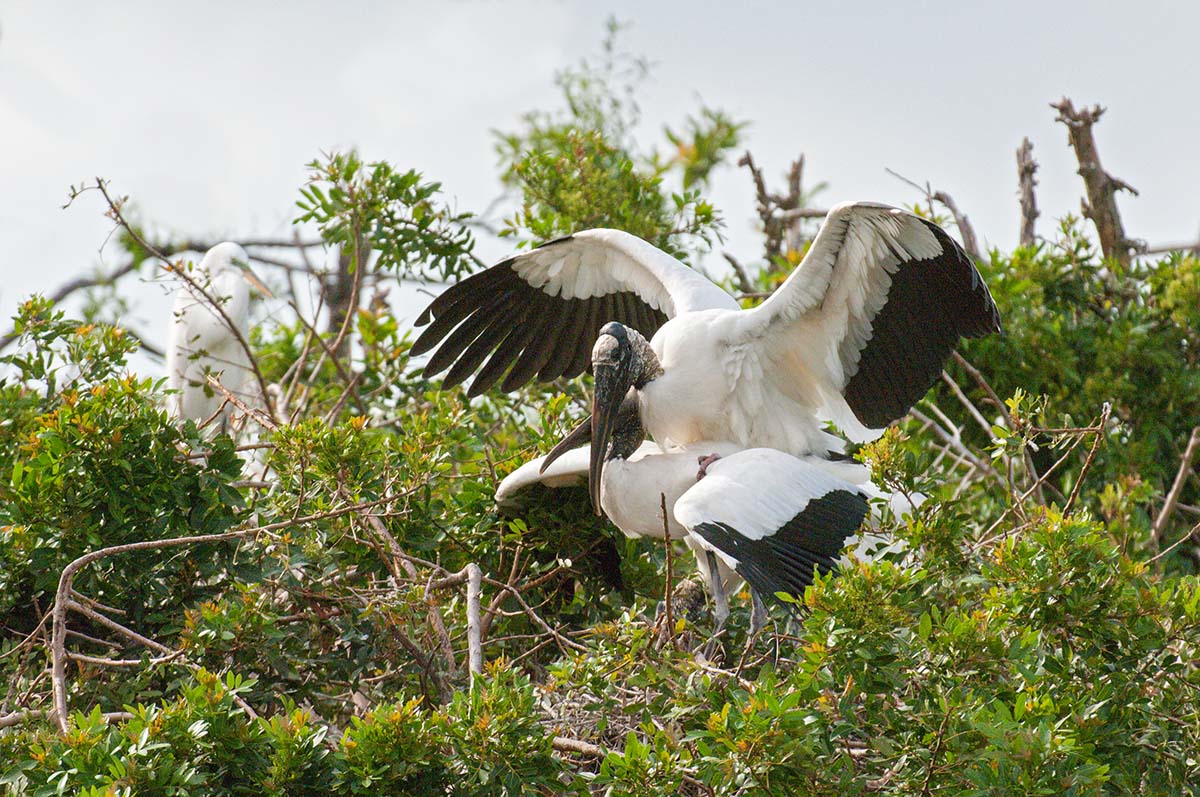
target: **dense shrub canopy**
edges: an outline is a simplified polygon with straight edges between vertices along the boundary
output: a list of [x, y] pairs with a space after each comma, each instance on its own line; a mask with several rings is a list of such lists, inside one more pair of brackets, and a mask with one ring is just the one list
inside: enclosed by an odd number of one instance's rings
[[[0, 489], [0, 780], [9, 794], [948, 794], [1193, 794], [1200, 779], [1200, 545], [1193, 536], [1199, 489], [1185, 467], [1172, 511], [1162, 511], [1200, 412], [1200, 260], [1179, 254], [1120, 266], [1099, 257], [1085, 224], [1069, 218], [1044, 241], [980, 263], [1005, 321], [1005, 335], [971, 342], [913, 414], [856, 454], [888, 490], [929, 496], [912, 517], [895, 518], [881, 505], [877, 525], [904, 543], [877, 562], [855, 564], [819, 581], [761, 637], [748, 640], [742, 596], [717, 661], [693, 655], [710, 630], [701, 589], [662, 545], [625, 539], [590, 511], [584, 491], [537, 492], [514, 518], [496, 514], [493, 489], [501, 476], [554, 443], [584, 413], [587, 379], [467, 400], [461, 390], [440, 391], [408, 358], [409, 339], [380, 294], [399, 277], [449, 280], [479, 268], [471, 216], [449, 209], [436, 182], [349, 151], [315, 160], [297, 215], [345, 255], [356, 298], [343, 330], [312, 315], [272, 311], [250, 340], [272, 397], [273, 416], [247, 418], [232, 436], [169, 420], [161, 383], [133, 376], [126, 362], [138, 343], [107, 317], [102, 294], [81, 323], [39, 297], [22, 305], [0, 385]], [[709, 108], [668, 132], [662, 152], [637, 144], [635, 87], [645, 68], [607, 43], [601, 59], [562, 73], [564, 109], [530, 115], [498, 144], [513, 210], [502, 230], [523, 245], [600, 224], [631, 230], [691, 262], [718, 239], [720, 217], [704, 197], [710, 172], [725, 163], [744, 126]], [[214, 542], [118, 550], [78, 569], [65, 616], [67, 732], [56, 722], [49, 666], [61, 573], [83, 554], [113, 545], [220, 534]], [[783, 249], [739, 278], [748, 304], [772, 289], [801, 257], [807, 228], [794, 224]], [[468, 673], [468, 609], [474, 566], [481, 575], [483, 672]], [[126, 223], [119, 240], [148, 269], [169, 245]], [[670, 593], [671, 624], [655, 608]]]

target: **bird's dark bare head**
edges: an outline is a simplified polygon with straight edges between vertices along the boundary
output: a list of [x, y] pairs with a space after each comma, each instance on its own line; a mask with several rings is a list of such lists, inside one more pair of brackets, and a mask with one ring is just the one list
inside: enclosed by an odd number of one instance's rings
[[639, 332], [618, 322], [609, 322], [601, 328], [592, 353], [593, 373], [597, 373], [597, 369], [616, 369], [629, 379], [629, 384], [638, 389], [644, 387], [646, 383], [662, 374], [662, 369], [657, 357], [646, 338]]
[[592, 353], [594, 384], [592, 415], [593, 430], [589, 472], [589, 482], [595, 509], [599, 515], [599, 486], [602, 470], [620, 406], [632, 387], [639, 390], [648, 382], [662, 374], [662, 369], [656, 356], [646, 339], [638, 332], [617, 322], [610, 322], [601, 328]]
[[592, 357], [593, 364], [607, 364], [625, 360], [631, 352], [630, 332], [635, 332], [619, 322], [610, 322], [601, 327], [593, 348]]

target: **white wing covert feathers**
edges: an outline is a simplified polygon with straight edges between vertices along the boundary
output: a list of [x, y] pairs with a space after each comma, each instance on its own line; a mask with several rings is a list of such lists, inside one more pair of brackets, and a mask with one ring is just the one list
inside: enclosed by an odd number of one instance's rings
[[977, 337], [1000, 331], [1000, 318], [986, 285], [964, 250], [938, 226], [907, 211], [873, 203], [838, 204], [830, 212], [803, 261], [783, 285], [760, 306], [744, 314], [743, 329], [746, 337], [760, 337], [776, 362], [783, 366], [778, 381], [814, 379], [825, 394], [825, 415], [837, 420], [845, 416], [839, 395], [865, 428], [879, 428], [902, 416], [932, 386], [959, 337]]
[[814, 570], [825, 573], [833, 569], [848, 538], [858, 530], [869, 510], [867, 499], [858, 487], [835, 477], [815, 465], [772, 449], [750, 449], [723, 458], [708, 467], [708, 474], [682, 496], [674, 506], [675, 518], [704, 546], [763, 595], [771, 596], [780, 591], [798, 597], [812, 581]]
[[968, 255], [940, 227], [905, 210], [861, 201], [834, 206], [801, 264], [780, 288], [757, 308], [743, 311], [731, 296], [666, 253], [627, 233], [604, 229], [583, 231], [510, 258], [447, 289], [417, 320], [428, 327], [413, 345], [414, 355], [436, 348], [424, 371], [429, 376], [449, 368], [442, 384], [455, 385], [477, 372], [468, 394], [475, 396], [500, 381], [507, 392], [532, 381], [576, 376], [590, 369], [589, 353], [603, 324], [614, 320], [648, 337], [664, 373], [638, 389], [640, 410], [647, 433], [662, 445], [686, 445], [699, 440], [730, 440], [744, 447], [771, 447], [799, 456], [826, 450], [822, 421], [833, 420], [851, 439], [864, 440], [905, 413], [931, 387], [960, 337], [976, 337], [1000, 330], [999, 314], [983, 281]]

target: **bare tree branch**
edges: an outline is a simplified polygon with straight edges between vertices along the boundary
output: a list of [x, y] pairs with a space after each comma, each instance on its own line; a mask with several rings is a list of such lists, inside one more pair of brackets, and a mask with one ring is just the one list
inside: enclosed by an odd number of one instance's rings
[[468, 577], [467, 602], [468, 670], [472, 678], [483, 673], [481, 606], [482, 586], [482, 571], [476, 563], [469, 563], [466, 567]]
[[1063, 516], [1067, 517], [1071, 512], [1073, 505], [1079, 494], [1084, 480], [1104, 439], [1108, 420], [1111, 412], [1111, 405], [1105, 401], [1100, 418], [1096, 425], [1097, 431], [1091, 448], [1080, 471], [1079, 475], [1068, 498], [1063, 507]]
[[[16, 726], [34, 719], [45, 717], [48, 711], [41, 709], [29, 709], [31, 710], [19, 711], [0, 715], [0, 729]], [[119, 712], [106, 712], [101, 715], [109, 724], [132, 719], [134, 715], [129, 712], [123, 711]]]
[[[313, 248], [325, 246], [325, 241], [319, 238], [315, 239], [301, 239], [297, 236], [293, 238], [237, 239], [230, 239], [245, 248]], [[221, 241], [193, 240], [171, 242], [171, 248], [178, 251], [189, 250], [203, 252], [222, 242]]]
[[1032, 246], [1035, 241], [1035, 222], [1039, 215], [1036, 203], [1035, 187], [1037, 182], [1034, 176], [1039, 164], [1032, 157], [1033, 145], [1027, 136], [1016, 152], [1020, 194], [1021, 222], [1019, 241], [1021, 246]]
[[963, 247], [972, 258], [977, 261], [982, 261], [983, 259], [975, 232], [966, 214], [961, 212], [949, 194], [943, 191], [939, 191], [934, 193], [932, 198], [947, 208], [954, 219], [963, 242]]
[[784, 221], [792, 221], [800, 219], [822, 219], [828, 215], [828, 210], [820, 208], [796, 208], [784, 211], [781, 211], [777, 217]]
[[739, 286], [745, 293], [754, 293], [754, 286], [743, 264], [733, 255], [727, 252], [722, 252], [723, 256], [733, 269], [738, 280]]
[[428, 583], [428, 591], [439, 590], [467, 583], [467, 628], [468, 650], [468, 672], [472, 678], [483, 673], [481, 606], [482, 571], [476, 563], [469, 563], [459, 571]]
[[[133, 260], [107, 273], [98, 274], [88, 277], [77, 277], [63, 284], [46, 298], [52, 305], [56, 305], [71, 295], [79, 291], [95, 287], [108, 286], [113, 284], [126, 275], [136, 270], [139, 264]], [[0, 352], [8, 347], [17, 337], [12, 331], [0, 338]]]
[[359, 511], [395, 500], [394, 496], [310, 515], [251, 528], [206, 535], [140, 541], [98, 549], [73, 560], [61, 573], [51, 616], [52, 625], [51, 646], [51, 675], [55, 722], [62, 732], [67, 732], [66, 662], [67, 610], [74, 610], [161, 654], [174, 653], [170, 649], [123, 626], [71, 598], [74, 577], [84, 567], [103, 558], [130, 552], [232, 540]]
[[1149, 246], [1142, 250], [1141, 254], [1151, 255], [1181, 252], [1189, 254], [1193, 256], [1200, 256], [1200, 239], [1187, 243], [1166, 244]]
[[605, 757], [608, 753], [602, 748], [593, 744], [579, 740], [566, 737], [556, 736], [552, 742], [553, 749], [561, 752], [574, 753], [599, 758]]
[[755, 188], [756, 200], [756, 212], [763, 226], [764, 236], [764, 256], [769, 270], [778, 270], [780, 260], [787, 251], [800, 248], [801, 242], [798, 221], [809, 218], [823, 218], [828, 211], [804, 208], [805, 197], [802, 186], [802, 181], [805, 159], [803, 155], [791, 164], [787, 177], [787, 194], [781, 195], [768, 191], [762, 171], [755, 163], [751, 153], [747, 151], [738, 161], [738, 166], [745, 166], [750, 171]]
[[664, 540], [666, 564], [666, 581], [664, 591], [664, 624], [658, 641], [659, 645], [674, 636], [674, 617], [672, 595], [674, 586], [673, 563], [673, 542], [670, 533], [665, 493], [660, 493], [660, 502], [664, 535]]
[[1078, 173], [1084, 180], [1087, 196], [1087, 200], [1081, 200], [1082, 213], [1096, 225], [1103, 254], [1123, 264], [1129, 264], [1132, 255], [1144, 249], [1144, 243], [1127, 237], [1117, 208], [1116, 193], [1122, 189], [1137, 196], [1138, 192], [1125, 182], [1103, 170], [1093, 132], [1093, 126], [1101, 117], [1105, 109], [1099, 105], [1077, 109], [1069, 98], [1065, 97], [1050, 106], [1058, 111], [1057, 120], [1067, 127], [1070, 143], [1075, 152], [1079, 166]]
[[1151, 531], [1150, 546], [1153, 551], [1158, 551], [1168, 522], [1177, 505], [1184, 486], [1192, 472], [1192, 463], [1200, 443], [1200, 425], [1192, 429], [1191, 433], [1174, 480], [1161, 509], [1155, 519]]
[[928, 206], [930, 215], [934, 215], [934, 202], [938, 202], [949, 211], [956, 224], [964, 248], [971, 257], [978, 262], [983, 260], [974, 230], [967, 216], [961, 212], [950, 195], [943, 191], [933, 191], [928, 181], [923, 185], [906, 177], [893, 169], [885, 168], [887, 173], [918, 190], [922, 192]]

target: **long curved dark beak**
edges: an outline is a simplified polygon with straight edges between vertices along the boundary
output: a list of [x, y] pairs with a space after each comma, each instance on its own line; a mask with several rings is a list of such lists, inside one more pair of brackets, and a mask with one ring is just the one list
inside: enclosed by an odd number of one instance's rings
[[604, 516], [600, 504], [600, 487], [603, 465], [606, 459], [615, 421], [623, 400], [633, 383], [632, 370], [627, 356], [617, 360], [593, 361], [594, 389], [592, 412], [592, 428], [589, 471], [589, 489], [594, 510], [598, 516]]
[[567, 452], [589, 443], [592, 437], [592, 420], [590, 416], [585, 419], [561, 441], [553, 447], [543, 461], [538, 473], [544, 473], [553, 462]]

